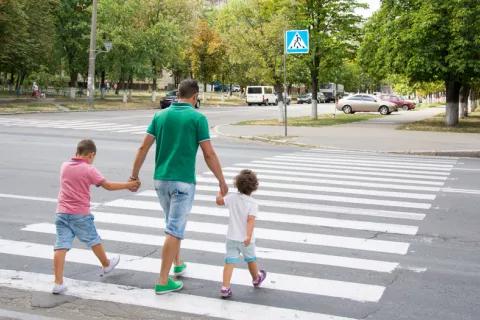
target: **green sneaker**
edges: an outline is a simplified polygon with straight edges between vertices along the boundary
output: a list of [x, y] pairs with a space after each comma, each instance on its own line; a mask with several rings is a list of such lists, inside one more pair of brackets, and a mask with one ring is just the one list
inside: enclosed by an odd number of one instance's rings
[[187, 266], [186, 267], [185, 261], [184, 263], [183, 261], [181, 266], [174, 266], [174, 274], [175, 276], [179, 276], [183, 274], [184, 273]]
[[174, 281], [169, 278], [168, 281], [167, 285], [164, 285], [156, 284], [155, 288], [155, 292], [158, 296], [159, 295], [171, 292], [177, 291], [183, 288], [183, 283], [180, 281]]

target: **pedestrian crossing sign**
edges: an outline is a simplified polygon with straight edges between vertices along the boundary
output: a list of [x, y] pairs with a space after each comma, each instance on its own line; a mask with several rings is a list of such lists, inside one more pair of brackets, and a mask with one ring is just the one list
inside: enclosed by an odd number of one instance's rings
[[287, 54], [308, 53], [309, 51], [309, 30], [290, 30], [286, 31], [285, 38], [285, 45]]

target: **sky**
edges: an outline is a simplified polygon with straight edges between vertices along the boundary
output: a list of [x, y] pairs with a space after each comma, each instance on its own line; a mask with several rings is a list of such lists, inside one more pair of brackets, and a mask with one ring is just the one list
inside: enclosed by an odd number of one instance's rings
[[361, 14], [365, 17], [367, 18], [371, 16], [373, 12], [379, 9], [380, 7], [380, 0], [361, 0], [358, 2], [363, 2], [368, 4], [370, 8], [366, 10], [358, 10], [357, 12]]

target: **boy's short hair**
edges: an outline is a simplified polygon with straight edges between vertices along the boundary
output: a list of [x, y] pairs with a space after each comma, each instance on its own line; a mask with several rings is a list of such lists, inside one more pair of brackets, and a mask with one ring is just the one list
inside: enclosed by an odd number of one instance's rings
[[184, 98], [188, 99], [199, 92], [199, 86], [196, 80], [192, 79], [185, 79], [179, 84], [178, 93], [178, 98]]
[[234, 182], [234, 186], [237, 188], [240, 193], [248, 195], [252, 194], [252, 193], [258, 189], [259, 183], [256, 173], [251, 170], [247, 169], [244, 169], [235, 177]]
[[77, 148], [76, 154], [82, 156], [86, 156], [92, 152], [96, 154], [97, 150], [96, 146], [93, 140], [89, 139], [85, 139], [83, 140], [82, 140], [78, 143]]

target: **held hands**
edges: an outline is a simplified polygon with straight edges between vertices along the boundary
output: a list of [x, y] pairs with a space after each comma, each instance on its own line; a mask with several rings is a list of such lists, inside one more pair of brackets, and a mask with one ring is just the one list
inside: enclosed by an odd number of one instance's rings
[[250, 245], [251, 241], [251, 237], [248, 237], [247, 235], [247, 237], [244, 242], [244, 243], [246, 247]]
[[227, 194], [228, 194], [229, 188], [226, 182], [224, 181], [222, 183], [221, 181], [219, 185], [220, 189], [220, 192], [224, 198]]
[[132, 187], [128, 189], [132, 192], [137, 192], [139, 189], [141, 185], [141, 182], [139, 178], [136, 178], [130, 177], [128, 181], [132, 186]]

